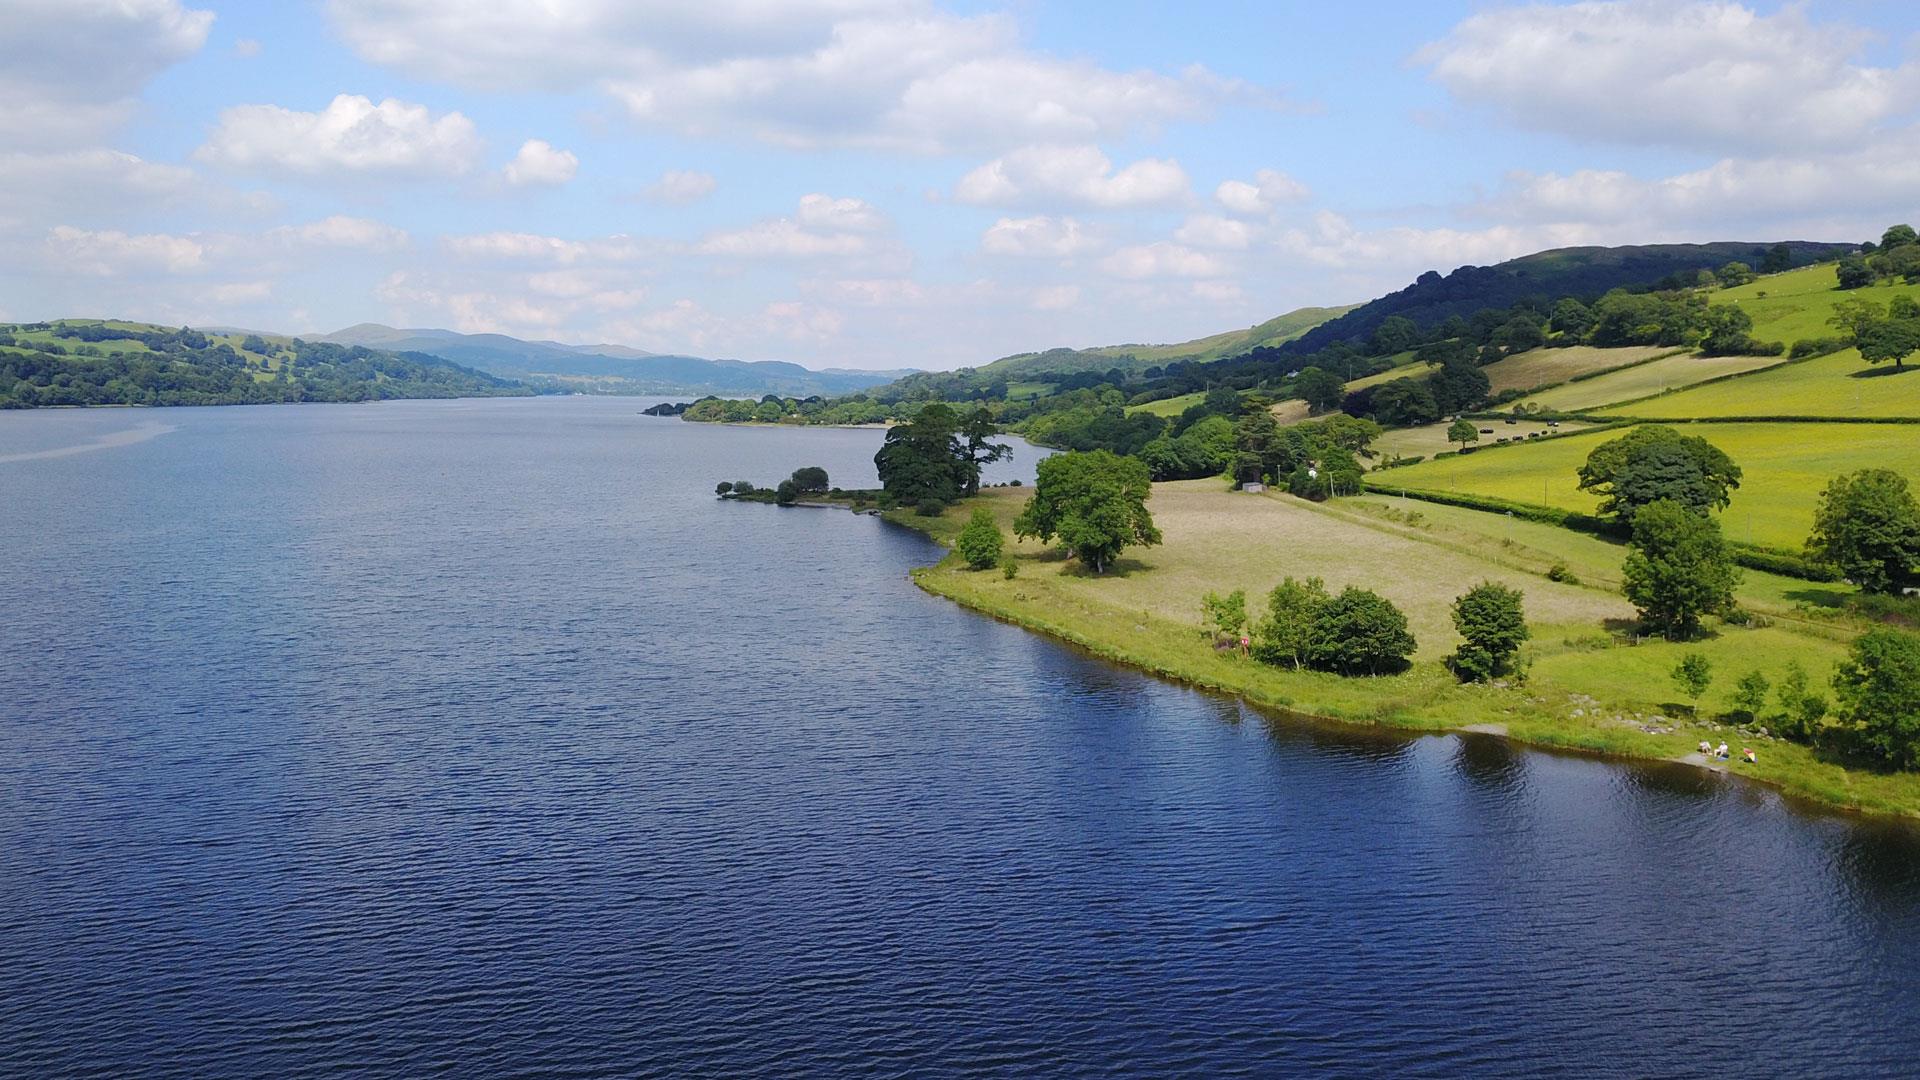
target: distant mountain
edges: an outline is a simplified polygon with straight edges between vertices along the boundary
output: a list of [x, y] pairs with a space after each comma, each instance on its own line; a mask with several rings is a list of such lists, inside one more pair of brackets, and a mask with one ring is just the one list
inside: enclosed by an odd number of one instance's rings
[[790, 362], [722, 360], [648, 352], [620, 345], [571, 345], [550, 341], [529, 341], [498, 334], [465, 334], [442, 329], [401, 329], [375, 324], [360, 324], [316, 338], [321, 341], [428, 354], [505, 377], [551, 382], [561, 387], [601, 393], [752, 395], [778, 394], [791, 397], [844, 394], [888, 383], [899, 377], [901, 372], [873, 372], [838, 369], [815, 371]]
[[1487, 267], [1463, 266], [1444, 276], [1429, 270], [1408, 287], [1352, 309], [1293, 338], [1286, 351], [1309, 354], [1342, 340], [1365, 340], [1388, 316], [1404, 316], [1425, 330], [1453, 316], [1467, 317], [1484, 308], [1505, 308], [1529, 297], [1559, 298], [1571, 295], [1589, 300], [1617, 287], [1649, 287], [1673, 275], [1689, 275], [1740, 260], [1759, 270], [1773, 247], [1784, 246], [1788, 251], [1787, 269], [1833, 259], [1855, 247], [1851, 244], [1788, 241], [1561, 248], [1537, 253]]

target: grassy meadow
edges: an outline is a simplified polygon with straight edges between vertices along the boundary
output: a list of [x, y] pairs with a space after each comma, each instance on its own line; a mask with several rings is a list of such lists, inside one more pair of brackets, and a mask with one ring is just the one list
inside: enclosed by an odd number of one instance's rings
[[1704, 357], [1689, 353], [1680, 353], [1545, 390], [1525, 398], [1522, 404], [1550, 411], [1571, 412], [1600, 409], [1618, 403], [1635, 401], [1709, 381], [1785, 364], [1784, 357]]
[[[1446, 437], [1450, 424], [1442, 422], [1418, 427], [1389, 430], [1373, 443], [1373, 449], [1383, 457], [1391, 455], [1406, 457], [1419, 456], [1430, 457], [1441, 452], [1460, 448]], [[1525, 439], [1530, 436], [1583, 430], [1594, 425], [1573, 421], [1560, 422], [1556, 428], [1547, 421], [1514, 418], [1476, 421], [1476, 430], [1480, 432], [1480, 446], [1498, 445], [1499, 440]]]
[[[1683, 759], [1702, 737], [1742, 745], [1743, 736], [1714, 719], [1729, 708], [1733, 682], [1753, 669], [1776, 681], [1796, 662], [1821, 682], [1844, 654], [1847, 628], [1795, 615], [1800, 593], [1844, 590], [1750, 573], [1742, 588], [1742, 604], [1778, 615], [1750, 628], [1715, 626], [1706, 640], [1682, 645], [1631, 636], [1632, 610], [1616, 592], [1621, 548], [1605, 540], [1487, 514], [1373, 496], [1320, 506], [1280, 495], [1234, 493], [1218, 480], [1156, 484], [1149, 506], [1166, 540], [1159, 547], [1129, 549], [1110, 573], [1094, 577], [1059, 552], [1030, 541], [1009, 542], [1018, 575], [966, 570], [952, 557], [915, 575], [929, 591], [1158, 674], [1312, 717], [1428, 730], [1489, 729], [1543, 745], [1648, 758]], [[1403, 609], [1420, 644], [1413, 668], [1401, 675], [1357, 678], [1285, 670], [1214, 650], [1200, 632], [1200, 598], [1207, 592], [1246, 588], [1252, 615], [1262, 612], [1266, 592], [1285, 575], [1324, 577], [1332, 590], [1351, 583], [1380, 591]], [[1439, 662], [1457, 643], [1448, 614], [1452, 598], [1484, 579], [1522, 589], [1533, 637], [1525, 652], [1530, 673], [1523, 686], [1461, 686]], [[1849, 770], [1800, 746], [1764, 739], [1758, 765], [1732, 764], [1726, 769], [1839, 805], [1920, 815], [1920, 776]], [[1020, 489], [993, 489], [933, 520], [898, 512], [893, 519], [950, 542], [974, 506], [986, 506], [1006, 528], [1030, 494]], [[1677, 700], [1668, 674], [1682, 654], [1703, 652], [1714, 665], [1715, 679], [1695, 720]], [[1581, 577], [1578, 583], [1549, 582], [1544, 573], [1561, 562]]]
[[1884, 419], [1920, 417], [1920, 365], [1910, 363], [1899, 373], [1890, 365], [1868, 365], [1853, 348], [1829, 355], [1793, 363], [1780, 364], [1762, 372], [1601, 410], [1608, 414], [1654, 419], [1789, 416]]
[[[1807, 536], [1820, 492], [1833, 477], [1865, 467], [1885, 467], [1920, 477], [1920, 428], [1909, 425], [1791, 423], [1684, 424], [1683, 433], [1702, 436], [1728, 454], [1743, 469], [1743, 481], [1720, 519], [1729, 539], [1796, 551]], [[1412, 491], [1464, 492], [1580, 512], [1593, 512], [1599, 500], [1577, 489], [1577, 470], [1594, 446], [1623, 432], [1611, 430], [1468, 454], [1381, 473], [1382, 483]]]

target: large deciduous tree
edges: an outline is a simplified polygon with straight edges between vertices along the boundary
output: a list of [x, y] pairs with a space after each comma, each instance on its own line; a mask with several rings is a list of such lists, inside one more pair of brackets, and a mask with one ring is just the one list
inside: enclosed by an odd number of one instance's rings
[[929, 502], [951, 502], [967, 491], [977, 489], [978, 469], [958, 436], [962, 422], [949, 406], [937, 402], [924, 406], [912, 420], [891, 427], [874, 459], [883, 488], [901, 504], [918, 505]]
[[1641, 507], [1634, 516], [1632, 546], [1623, 568], [1624, 593], [1639, 611], [1643, 626], [1672, 640], [1687, 640], [1697, 635], [1704, 615], [1729, 610], [1740, 574], [1732, 562], [1718, 524], [1679, 502], [1663, 499]]
[[1162, 537], [1145, 505], [1152, 489], [1147, 465], [1135, 458], [1122, 457], [1105, 450], [1056, 454], [1038, 463], [1035, 492], [1014, 525], [1016, 535], [1050, 542], [1057, 537], [1084, 566], [1102, 574], [1127, 545], [1151, 546], [1160, 543]]
[[1579, 488], [1602, 496], [1600, 513], [1616, 515], [1622, 522], [1631, 523], [1640, 508], [1659, 500], [1672, 500], [1703, 517], [1710, 509], [1723, 509], [1730, 502], [1730, 490], [1738, 488], [1742, 470], [1721, 451], [1701, 437], [1683, 435], [1669, 426], [1645, 425], [1595, 448], [1578, 471]]
[[1832, 480], [1823, 493], [1806, 549], [1811, 557], [1835, 567], [1866, 592], [1895, 593], [1920, 582], [1920, 513], [1905, 477], [1890, 470], [1875, 468], [1857, 471]]
[[1850, 727], [1863, 748], [1896, 767], [1910, 770], [1920, 765], [1920, 636], [1888, 629], [1876, 629], [1855, 640], [1850, 657], [1839, 666], [1833, 678], [1838, 719]]

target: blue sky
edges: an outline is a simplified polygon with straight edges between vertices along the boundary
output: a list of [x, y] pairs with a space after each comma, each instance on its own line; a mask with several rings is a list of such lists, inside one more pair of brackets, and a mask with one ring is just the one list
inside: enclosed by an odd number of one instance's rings
[[1865, 238], [1920, 209], [1920, 13], [1900, 2], [1781, 5], [1631, 0], [1559, 5], [1367, 4], [932, 3], [927, 0], [713, 0], [697, 5], [609, 0], [332, 0], [326, 3], [225, 4], [204, 0], [13, 0], [0, 11], [0, 196], [0, 319], [101, 315], [315, 333], [366, 320], [846, 367], [951, 367], [1057, 345], [1174, 341], [1254, 323], [1298, 306], [1366, 300], [1419, 274], [1576, 243]]

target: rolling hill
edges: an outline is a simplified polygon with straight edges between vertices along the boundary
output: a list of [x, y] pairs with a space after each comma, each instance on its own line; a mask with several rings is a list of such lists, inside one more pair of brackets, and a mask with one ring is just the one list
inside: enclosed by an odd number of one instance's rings
[[0, 407], [259, 404], [308, 401], [351, 402], [398, 398], [438, 398], [532, 394], [532, 388], [425, 353], [400, 352], [237, 331], [218, 333], [115, 320], [65, 319], [49, 322], [0, 325]]
[[1058, 348], [1040, 352], [1009, 355], [975, 370], [991, 378], [1016, 378], [1044, 373], [1071, 373], [1083, 371], [1105, 371], [1117, 367], [1131, 374], [1181, 359], [1202, 362], [1245, 353], [1255, 348], [1279, 346], [1296, 339], [1324, 323], [1354, 310], [1359, 304], [1339, 307], [1309, 307], [1295, 310], [1244, 330], [1229, 331], [1176, 344], [1126, 344], [1077, 349]]
[[562, 388], [601, 393], [757, 395], [803, 396], [843, 394], [891, 382], [908, 371], [813, 370], [789, 362], [722, 360], [654, 353], [618, 345], [569, 345], [552, 341], [529, 341], [498, 334], [465, 334], [442, 329], [400, 329], [367, 322], [322, 336], [315, 340], [432, 355], [504, 377], [549, 381]]
[[1619, 287], [1646, 287], [1674, 274], [1687, 274], [1741, 260], [1757, 267], [1773, 247], [1784, 246], [1790, 266], [1797, 267], [1834, 259], [1855, 245], [1791, 241], [1562, 248], [1541, 252], [1487, 267], [1463, 266], [1446, 275], [1429, 270], [1408, 287], [1351, 309], [1287, 342], [1287, 350], [1306, 355], [1340, 341], [1363, 340], [1389, 316], [1404, 316], [1423, 329], [1438, 325], [1453, 316], [1467, 317], [1484, 308], [1505, 308], [1530, 297], [1556, 298], [1570, 296], [1591, 299]]

